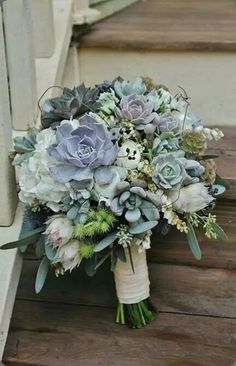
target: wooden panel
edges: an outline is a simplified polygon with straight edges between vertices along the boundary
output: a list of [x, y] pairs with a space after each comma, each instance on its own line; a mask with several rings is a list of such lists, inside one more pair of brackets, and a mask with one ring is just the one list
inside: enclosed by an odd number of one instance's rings
[[149, 0], [145, 1], [141, 1], [134, 5], [94, 26], [89, 34], [83, 36], [80, 42], [82, 47], [126, 48], [131, 49], [170, 50], [236, 50], [236, 9], [235, 2], [230, 0], [200, 0], [196, 1], [178, 0]]
[[3, 2], [3, 9], [6, 40], [7, 59], [9, 75], [13, 128], [17, 130], [26, 130], [29, 124], [33, 126], [36, 115], [36, 79], [35, 74], [34, 49], [32, 27], [32, 20], [30, 12], [30, 0], [12, 0]]
[[[234, 270], [202, 268], [186, 266], [149, 263], [149, 268], [151, 283], [151, 297], [159, 309], [166, 311], [194, 314], [208, 314], [220, 316], [236, 317], [236, 295], [235, 291], [236, 283], [236, 275]], [[34, 261], [25, 261], [20, 284], [18, 291], [17, 298], [68, 303], [75, 304], [107, 306], [116, 306], [116, 299], [113, 281], [113, 276], [108, 267], [108, 265], [101, 269], [98, 275], [90, 279], [83, 271], [82, 268], [69, 275], [57, 279], [53, 274], [48, 277], [46, 285], [42, 292], [38, 296], [34, 292], [34, 282], [37, 263]]]
[[23, 301], [16, 301], [12, 324], [5, 353], [4, 360], [8, 366], [53, 366], [72, 366], [76, 365], [85, 366], [141, 366], [146, 365], [153, 366], [229, 366], [236, 360], [236, 320], [162, 313], [158, 315], [157, 319], [144, 329], [134, 331], [114, 324], [114, 310], [108, 308], [84, 307]]
[[8, 79], [6, 63], [5, 44], [3, 28], [2, 9], [0, 4], [0, 50], [1, 48], [0, 57], [0, 152], [1, 160], [0, 177], [1, 199], [0, 225], [5, 226], [9, 226], [13, 220], [15, 212], [17, 200], [14, 169], [11, 165], [9, 157], [9, 151], [12, 147], [12, 137], [11, 122], [10, 105], [8, 89]]

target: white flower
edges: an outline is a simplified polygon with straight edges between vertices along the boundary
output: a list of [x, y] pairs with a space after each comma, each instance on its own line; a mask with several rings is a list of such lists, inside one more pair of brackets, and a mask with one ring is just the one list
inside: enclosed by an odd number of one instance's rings
[[187, 212], [187, 213], [194, 212], [198, 211], [203, 209], [215, 199], [208, 193], [208, 188], [202, 183], [196, 183], [182, 188], [178, 191], [168, 191], [168, 200], [172, 202], [173, 209], [180, 213]]
[[55, 131], [49, 128], [42, 131], [37, 135], [37, 143], [35, 146], [35, 151], [33, 156], [29, 158], [29, 160], [22, 164], [19, 174], [19, 180], [20, 190], [19, 197], [22, 202], [30, 204], [36, 199], [43, 203], [50, 202], [59, 202], [69, 189], [65, 185], [54, 180], [51, 176], [49, 172], [49, 167], [54, 160], [53, 158], [49, 156], [47, 149], [51, 144], [55, 143]]
[[199, 126], [195, 128], [195, 131], [202, 133], [202, 134], [205, 138], [209, 140], [213, 140], [213, 139], [217, 141], [218, 140], [224, 136], [223, 132], [220, 129], [216, 128], [212, 129], [203, 127], [204, 126]]
[[137, 168], [138, 164], [140, 163], [141, 157], [140, 149], [140, 145], [131, 140], [126, 140], [122, 145], [119, 150], [118, 155], [116, 162], [116, 165], [129, 169], [133, 169]]
[[68, 219], [65, 215], [55, 215], [50, 218], [46, 223], [48, 225], [44, 234], [47, 235], [47, 241], [52, 244], [56, 247], [58, 246], [62, 246], [68, 242], [72, 237], [74, 229], [72, 223], [72, 221]]
[[57, 251], [55, 258], [53, 259], [53, 263], [61, 263], [65, 271], [69, 270], [71, 272], [74, 268], [78, 267], [82, 259], [81, 255], [80, 254], [80, 244], [78, 240], [71, 240], [66, 244], [60, 247]]

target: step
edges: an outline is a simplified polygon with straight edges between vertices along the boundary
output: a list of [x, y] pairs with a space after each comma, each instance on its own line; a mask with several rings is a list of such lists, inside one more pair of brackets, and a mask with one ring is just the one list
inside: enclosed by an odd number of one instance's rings
[[58, 279], [51, 272], [42, 292], [37, 296], [34, 291], [34, 281], [39, 261], [32, 251], [25, 255], [24, 264], [4, 356], [5, 365], [18, 366], [46, 366], [57, 365], [105, 366], [115, 365], [140, 366], [145, 363], [149, 366], [229, 366], [236, 360], [236, 242], [235, 230], [236, 222], [235, 167], [236, 131], [231, 127], [224, 128], [225, 138], [210, 147], [212, 153], [220, 154], [218, 168], [220, 173], [231, 182], [231, 188], [217, 204], [216, 209], [218, 220], [229, 236], [228, 242], [206, 240], [202, 235], [198, 237], [202, 249], [203, 257], [202, 261], [197, 261], [192, 257], [184, 237], [174, 230], [165, 237], [154, 234], [152, 248], [148, 254], [152, 300], [159, 312], [157, 319], [143, 330], [132, 331], [114, 324], [114, 316], [116, 301], [114, 282], [108, 261], [100, 270], [94, 278], [87, 277], [82, 267]]
[[90, 32], [84, 36], [79, 40], [81, 47], [92, 48], [96, 47], [103, 48], [122, 49], [178, 51], [236, 51], [236, 5], [235, 1], [229, 0], [200, 0], [196, 1], [178, 0], [148, 0], [141, 1], [113, 16], [93, 26]]
[[78, 27], [74, 29], [74, 40], [73, 44], [77, 46], [81, 80], [90, 85], [115, 78], [118, 74], [127, 79], [132, 79], [139, 75], [144, 76], [149, 75], [156, 83], [167, 85], [174, 94], [179, 92], [178, 86], [183, 87], [190, 98], [191, 108], [201, 116], [205, 124], [214, 125], [235, 125], [236, 105], [234, 101], [236, 77], [235, 71], [236, 55], [236, 2], [231, 0], [202, 0], [198, 1], [178, 0], [147, 0], [137, 2], [128, 8], [82, 31]]

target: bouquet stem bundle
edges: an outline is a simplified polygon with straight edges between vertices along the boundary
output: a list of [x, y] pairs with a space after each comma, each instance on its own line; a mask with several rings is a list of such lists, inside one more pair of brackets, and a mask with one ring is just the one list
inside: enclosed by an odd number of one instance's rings
[[140, 253], [135, 245], [130, 247], [130, 256], [128, 253], [128, 249], [126, 249], [126, 262], [123, 262], [118, 259], [114, 273], [118, 302], [116, 318], [116, 323], [123, 324], [127, 324], [132, 328], [140, 328], [155, 319], [155, 314], [148, 301], [150, 290], [150, 284], [146, 256], [146, 250]]

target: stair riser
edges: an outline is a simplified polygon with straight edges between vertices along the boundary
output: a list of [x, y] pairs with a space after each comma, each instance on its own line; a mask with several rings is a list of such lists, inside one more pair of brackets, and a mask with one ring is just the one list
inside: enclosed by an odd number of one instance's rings
[[236, 125], [236, 105], [235, 101], [236, 85], [236, 75], [235, 71], [236, 59], [236, 52], [163, 52], [152, 51], [148, 52], [140, 51], [132, 51], [80, 48], [78, 54], [80, 69], [80, 77], [86, 84], [91, 85], [104, 79], [111, 79], [118, 75], [131, 79], [138, 75], [149, 75], [158, 83], [162, 83], [168, 86], [174, 93], [179, 91], [178, 86], [182, 87], [187, 91], [191, 104], [191, 109], [199, 114], [206, 125]]

